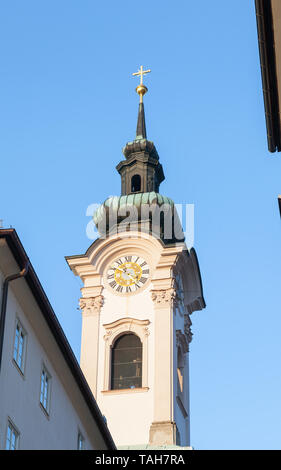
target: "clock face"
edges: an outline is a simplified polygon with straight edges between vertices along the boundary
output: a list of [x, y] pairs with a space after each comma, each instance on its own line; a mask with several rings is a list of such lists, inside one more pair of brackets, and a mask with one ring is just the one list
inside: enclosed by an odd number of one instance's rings
[[144, 286], [147, 281], [149, 277], [149, 266], [147, 262], [142, 258], [136, 255], [126, 255], [128, 256], [123, 256], [115, 260], [109, 267], [107, 271], [106, 277], [108, 285], [117, 293], [126, 294], [134, 293]]

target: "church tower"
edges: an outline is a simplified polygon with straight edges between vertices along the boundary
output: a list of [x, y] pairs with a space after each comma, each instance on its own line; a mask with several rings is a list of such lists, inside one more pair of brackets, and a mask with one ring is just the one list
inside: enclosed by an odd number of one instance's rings
[[173, 201], [159, 193], [159, 187], [165, 177], [154, 142], [147, 140], [143, 97], [147, 90], [142, 77], [151, 70], [140, 69], [135, 75], [140, 76], [140, 83], [136, 89], [140, 98], [137, 123], [136, 137], [123, 148], [124, 158], [116, 167], [121, 177], [121, 196], [108, 197], [95, 213], [93, 218], [100, 235], [87, 250], [85, 254], [66, 257], [69, 267], [83, 282], [80, 303], [82, 316], [81, 367], [100, 408], [106, 418], [109, 429], [118, 448], [190, 448], [189, 373], [189, 344], [192, 338], [190, 314], [205, 307], [199, 267], [195, 251], [187, 248], [179, 219]]

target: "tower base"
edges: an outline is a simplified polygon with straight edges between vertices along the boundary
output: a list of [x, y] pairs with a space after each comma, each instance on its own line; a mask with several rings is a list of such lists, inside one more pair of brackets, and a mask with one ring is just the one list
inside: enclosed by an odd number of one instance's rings
[[177, 431], [177, 427], [175, 422], [164, 421], [162, 422], [156, 422], [152, 423], [150, 428], [149, 435], [149, 445], [154, 446], [179, 445], [179, 440]]

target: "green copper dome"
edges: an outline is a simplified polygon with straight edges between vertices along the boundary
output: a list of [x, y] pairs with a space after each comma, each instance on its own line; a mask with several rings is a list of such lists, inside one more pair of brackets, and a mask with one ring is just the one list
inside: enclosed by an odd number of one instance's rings
[[98, 230], [100, 236], [104, 237], [120, 231], [136, 230], [148, 233], [159, 238], [166, 244], [184, 240], [184, 235], [182, 231], [181, 224], [173, 200], [153, 191], [151, 192], [141, 192], [118, 196], [112, 196], [106, 199], [98, 208], [93, 216], [93, 220]]
[[172, 199], [155, 192], [148, 192], [144, 193], [135, 193], [127, 195], [119, 196], [112, 196], [106, 199], [95, 212], [93, 218], [95, 225], [99, 225], [102, 221], [107, 211], [118, 211], [122, 208], [133, 206], [138, 210], [138, 214], [142, 205], [146, 204], [151, 205], [155, 204], [159, 206], [168, 205], [172, 208], [174, 207], [174, 203]]

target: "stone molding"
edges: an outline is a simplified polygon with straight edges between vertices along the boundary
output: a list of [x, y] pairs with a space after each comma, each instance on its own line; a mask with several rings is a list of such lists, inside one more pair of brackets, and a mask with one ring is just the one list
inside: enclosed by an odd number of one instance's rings
[[102, 295], [98, 295], [94, 297], [85, 298], [81, 298], [79, 302], [80, 308], [82, 310], [83, 316], [88, 316], [95, 315], [99, 314], [102, 306], [103, 306], [104, 302], [104, 296]]
[[109, 341], [113, 334], [113, 340], [110, 341], [111, 345], [116, 340], [119, 333], [128, 332], [133, 332], [139, 336], [140, 336], [141, 341], [144, 336], [149, 336], [149, 330], [148, 326], [150, 322], [149, 320], [141, 320], [130, 318], [123, 318], [117, 320], [114, 322], [107, 324], [102, 325], [106, 331], [106, 333], [104, 336], [105, 341]]
[[191, 327], [192, 323], [190, 319], [190, 315], [189, 314], [185, 314], [184, 317], [184, 330], [185, 336], [187, 340], [188, 344], [188, 352], [189, 350], [189, 344], [192, 340], [193, 332], [192, 334]]
[[176, 347], [181, 349], [183, 355], [185, 355], [188, 351], [188, 346], [189, 346], [187, 338], [185, 334], [183, 334], [181, 330], [176, 330]]
[[155, 306], [159, 307], [163, 307], [172, 306], [174, 301], [176, 301], [176, 291], [173, 287], [168, 289], [157, 290], [153, 290], [151, 291], [152, 299], [153, 301]]

